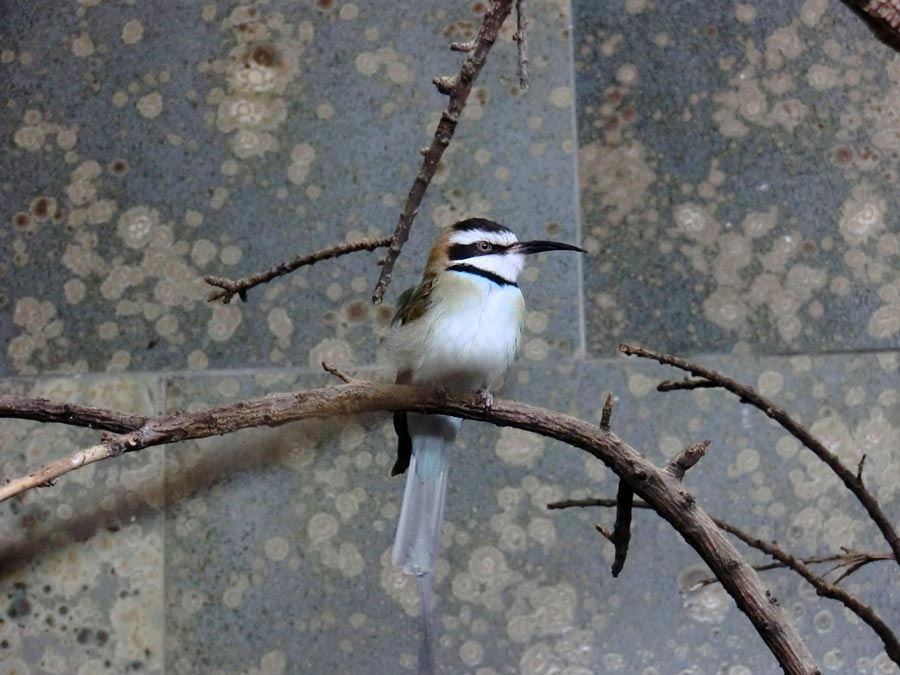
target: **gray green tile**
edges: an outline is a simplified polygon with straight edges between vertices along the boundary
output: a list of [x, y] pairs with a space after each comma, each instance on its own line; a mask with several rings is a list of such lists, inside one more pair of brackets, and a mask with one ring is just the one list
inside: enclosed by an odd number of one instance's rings
[[898, 134], [895, 116], [900, 87], [897, 53], [876, 40], [863, 22], [845, 4], [795, 0], [775, 3], [712, 4], [692, 1], [670, 4], [630, 0], [607, 3], [573, 2], [581, 200], [584, 240], [592, 255], [585, 263], [585, 301], [589, 351], [609, 355], [621, 339], [642, 340], [664, 350], [679, 352], [798, 353], [895, 348], [900, 344], [900, 305], [897, 294], [900, 247], [895, 220]]
[[[0, 671], [11, 673], [75, 673], [79, 675], [163, 672], [164, 605], [163, 600], [163, 489], [164, 449], [157, 449], [93, 465], [63, 476], [54, 487], [36, 490], [2, 504], [0, 571]], [[148, 415], [162, 411], [162, 379], [143, 376], [94, 376], [80, 379], [3, 380], [0, 384], [2, 393], [45, 397]], [[0, 441], [4, 454], [0, 473], [5, 479], [24, 475], [50, 461], [98, 442], [99, 432], [17, 420], [1, 420]]]
[[[396, 296], [417, 279], [438, 229], [468, 215], [485, 215], [506, 223], [525, 236], [578, 241], [573, 104], [567, 4], [535, 5], [530, 33], [532, 88], [521, 96], [515, 84], [514, 22], [505, 27], [426, 200], [383, 308], [369, 305], [377, 271], [377, 254], [362, 253], [320, 265], [251, 292], [248, 304], [208, 305], [204, 274], [241, 277], [327, 245], [392, 231], [446, 98], [437, 93], [430, 79], [457, 71], [463, 57], [446, 49], [450, 41], [465, 39], [480, 22], [479, 6], [409, 3], [155, 3], [126, 6], [96, 1], [58, 5], [42, 0], [4, 10], [0, 77], [6, 84], [0, 131], [9, 149], [0, 160], [0, 221], [0, 337], [5, 345], [0, 372], [26, 374], [51, 371], [164, 370], [309, 365], [322, 349], [338, 349], [358, 364], [372, 363]], [[546, 342], [568, 354], [581, 347], [578, 263], [557, 258], [535, 263], [527, 276], [528, 292], [543, 308], [532, 324]]]
[[[416, 584], [389, 568], [389, 554], [403, 481], [389, 478], [394, 439], [387, 416], [296, 425], [174, 447], [167, 453], [167, 664], [170, 672], [242, 672], [266, 662], [284, 664], [287, 672], [407, 672], [414, 667], [418, 633]], [[718, 586], [687, 594], [679, 588], [706, 574], [698, 556], [655, 514], [636, 513], [631, 554], [620, 578], [610, 577], [611, 547], [594, 532], [594, 523], [612, 524], [612, 512], [547, 512], [545, 503], [565, 497], [614, 496], [617, 482], [600, 463], [581, 452], [525, 433], [467, 422], [457, 443], [437, 582], [440, 672], [579, 672], [720, 672], [776, 673], [777, 667], [748, 622]], [[672, 375], [666, 367], [620, 360], [523, 362], [509, 375], [503, 395], [597, 420], [606, 391], [616, 394], [613, 429], [659, 464], [692, 441], [711, 440], [710, 454], [688, 474], [687, 485], [710, 512], [803, 555], [833, 553], [842, 545], [866, 550], [886, 548], [854, 502], [780, 430], [726, 394], [711, 392], [657, 394], [655, 381]], [[851, 464], [867, 451], [867, 481], [890, 513], [900, 509], [896, 456], [897, 358], [892, 355], [713, 360], [709, 363], [757, 387], [794, 411]], [[792, 574], [770, 571], [765, 578], [819, 659], [841, 673], [885, 663], [878, 640], [834, 603], [819, 599]], [[213, 403], [328, 382], [315, 373], [174, 377], [168, 386], [174, 408]], [[893, 565], [881, 562], [844, 582], [893, 623], [900, 622]]]

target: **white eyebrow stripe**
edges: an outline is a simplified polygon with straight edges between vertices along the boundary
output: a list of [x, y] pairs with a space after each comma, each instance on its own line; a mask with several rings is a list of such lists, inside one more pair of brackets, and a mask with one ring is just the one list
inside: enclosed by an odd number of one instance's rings
[[480, 241], [486, 241], [503, 246], [508, 246], [517, 242], [517, 237], [511, 232], [486, 232], [478, 229], [455, 232], [450, 236], [450, 244], [471, 244]]

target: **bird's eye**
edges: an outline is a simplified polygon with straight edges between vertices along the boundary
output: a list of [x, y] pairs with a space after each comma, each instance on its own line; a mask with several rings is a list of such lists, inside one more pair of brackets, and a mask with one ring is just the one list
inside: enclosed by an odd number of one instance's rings
[[491, 243], [487, 241], [481, 241], [477, 243], [478, 249], [482, 252], [486, 252], [491, 251], [492, 247]]

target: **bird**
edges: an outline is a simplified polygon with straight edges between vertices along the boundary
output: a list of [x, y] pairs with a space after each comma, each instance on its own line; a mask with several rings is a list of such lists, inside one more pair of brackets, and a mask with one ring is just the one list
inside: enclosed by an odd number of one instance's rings
[[[520, 339], [526, 304], [517, 282], [527, 255], [548, 251], [585, 251], [580, 247], [559, 242], [540, 240], [520, 242], [510, 228], [485, 218], [467, 218], [444, 230], [430, 251], [421, 282], [400, 295], [386, 347], [397, 369], [396, 383], [435, 387], [448, 391], [478, 392], [487, 406], [492, 401], [490, 391], [513, 361]], [[419, 655], [419, 674], [433, 672], [433, 579], [443, 517], [451, 449], [462, 421], [451, 416], [396, 412], [393, 420], [398, 439], [397, 457], [391, 475], [408, 474], [392, 551], [392, 565], [419, 579], [424, 637]]]

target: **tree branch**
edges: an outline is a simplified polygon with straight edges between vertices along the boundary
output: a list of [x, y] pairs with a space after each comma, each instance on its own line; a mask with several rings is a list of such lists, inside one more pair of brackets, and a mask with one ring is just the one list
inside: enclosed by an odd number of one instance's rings
[[177, 412], [149, 419], [139, 428], [53, 462], [27, 476], [15, 479], [0, 488], [0, 502], [92, 463], [158, 445], [224, 434], [250, 427], [275, 426], [298, 420], [379, 411], [408, 411], [429, 414], [444, 414], [527, 430], [563, 441], [600, 459], [673, 526], [700, 555], [749, 619], [787, 674], [808, 675], [819, 672], [809, 650], [753, 570], [707, 514], [692, 499], [686, 500], [680, 481], [667, 470], [658, 467], [612, 433], [575, 417], [515, 402], [494, 400], [488, 408], [480, 395], [429, 390], [405, 385], [378, 384], [356, 381], [350, 384], [290, 393], [277, 394], [189, 412]]
[[0, 396], [0, 418], [14, 418], [65, 424], [121, 433], [137, 429], [147, 421], [146, 417], [126, 414], [94, 407], [57, 402], [41, 398], [27, 398], [11, 396]]
[[428, 187], [434, 176], [441, 158], [451, 140], [474, 83], [485, 63], [489, 52], [495, 41], [502, 25], [512, 9], [512, 0], [493, 0], [484, 17], [476, 35], [471, 42], [451, 44], [451, 49], [467, 54], [458, 74], [452, 77], [435, 77], [435, 84], [441, 93], [449, 96], [448, 106], [443, 113], [430, 145], [423, 153], [422, 165], [410, 189], [386, 254], [381, 263], [381, 272], [373, 293], [373, 304], [380, 304], [391, 279], [394, 265], [408, 237], [414, 220]]
[[[774, 543], [767, 543], [720, 519], [711, 518], [718, 528], [735, 536], [749, 546], [770, 555], [779, 561], [779, 565], [793, 570], [816, 589], [818, 595], [839, 601], [868, 625], [877, 634], [884, 644], [885, 650], [891, 660], [900, 665], [900, 643], [891, 629], [873, 609], [835, 583], [831, 583], [813, 572], [806, 563], [785, 552]], [[618, 499], [589, 498], [574, 500], [563, 500], [547, 504], [547, 508], [555, 510], [577, 507], [617, 507]], [[858, 554], [862, 559], [850, 564], [856, 565], [855, 571], [864, 564], [878, 560], [894, 558], [892, 554]], [[635, 502], [632, 507], [642, 509], [656, 509], [646, 502]], [[811, 559], [811, 562], [824, 562], [840, 558], [844, 556]], [[760, 566], [753, 569], [772, 569], [774, 566]]]
[[658, 354], [640, 347], [633, 347], [623, 343], [618, 349], [625, 354], [654, 360], [662, 364], [672, 366], [688, 372], [736, 395], [742, 403], [752, 405], [779, 424], [796, 438], [830, 468], [863, 506], [882, 534], [892, 551], [896, 560], [900, 565], [900, 537], [878, 502], [866, 487], [862, 479], [861, 470], [858, 474], [844, 465], [836, 455], [829, 450], [802, 425], [786, 412], [748, 386], [743, 385], [717, 372], [670, 355]]
[[317, 262], [364, 250], [372, 251], [379, 248], [388, 246], [392, 241], [389, 237], [379, 239], [366, 239], [340, 244], [311, 253], [300, 256], [291, 261], [282, 263], [274, 267], [240, 279], [234, 280], [210, 275], [204, 277], [206, 283], [221, 289], [210, 294], [207, 300], [211, 302], [222, 300], [223, 304], [228, 304], [236, 294], [245, 302], [247, 292], [250, 288], [269, 282], [278, 277], [289, 273], [303, 266], [313, 265]]

